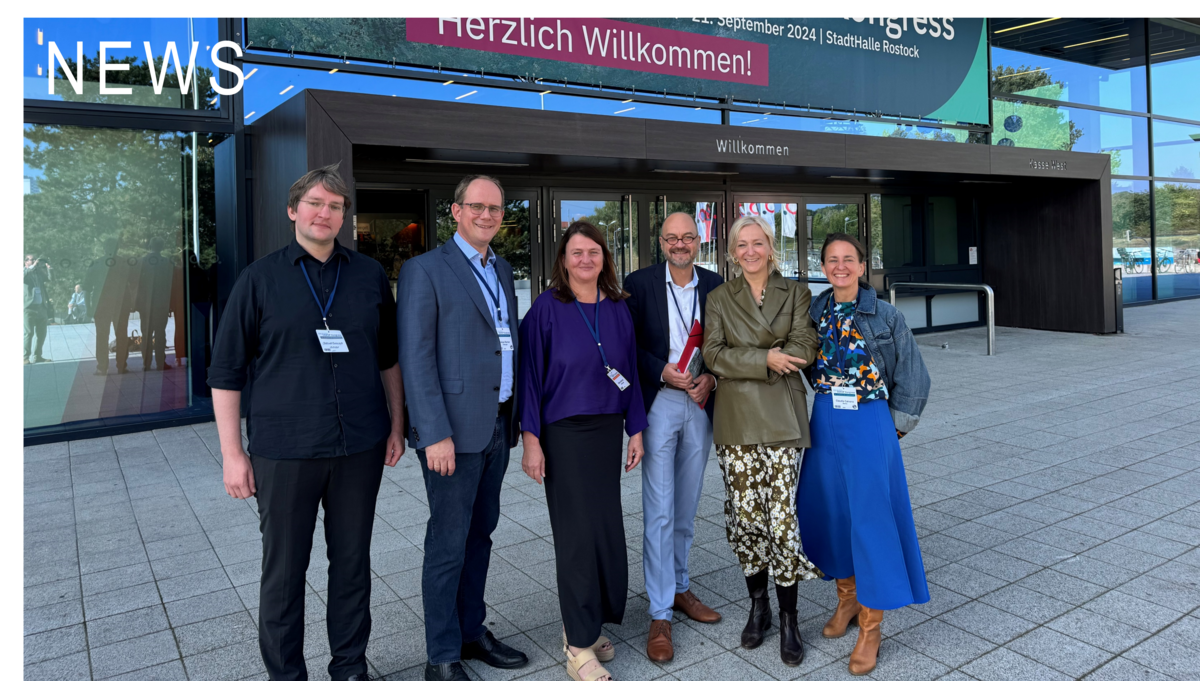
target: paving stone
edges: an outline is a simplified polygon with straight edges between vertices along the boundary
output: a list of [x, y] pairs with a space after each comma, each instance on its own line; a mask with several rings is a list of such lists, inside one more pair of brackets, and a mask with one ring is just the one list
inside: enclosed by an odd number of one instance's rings
[[1141, 681], [1168, 681], [1172, 678], [1136, 663], [1124, 657], [1120, 657], [1111, 661], [1085, 677], [1085, 681], [1128, 681], [1135, 678]]
[[77, 652], [87, 650], [87, 643], [83, 624], [78, 624], [29, 635], [24, 637], [24, 662], [26, 666], [56, 658], [65, 657]]
[[165, 607], [172, 626], [177, 627], [237, 612], [246, 609], [236, 591], [233, 588], [166, 603]]
[[1024, 681], [1069, 681], [1070, 677], [1047, 666], [1005, 648], [1001, 648], [988, 653], [961, 668], [975, 678], [984, 681], [1010, 681], [1016, 679]]
[[928, 573], [926, 578], [930, 581], [971, 598], [975, 598], [1005, 586], [1007, 582], [974, 569], [958, 564], [951, 564]]
[[[182, 658], [190, 681], [230, 681], [249, 677], [258, 672], [265, 672], [257, 641], [249, 641]], [[320, 667], [314, 668], [310, 665], [311, 671], [319, 671]]]
[[1042, 624], [1072, 609], [1070, 604], [1014, 584], [985, 595], [978, 600], [982, 602], [1038, 624]]
[[186, 657], [234, 644], [257, 639], [258, 632], [256, 623], [245, 610], [192, 624], [176, 627], [174, 630], [181, 654]]
[[967, 632], [998, 645], [1002, 645], [1035, 628], [1037, 624], [979, 601], [973, 601], [939, 616], [939, 619]]
[[1079, 555], [1061, 562], [1054, 565], [1052, 570], [1070, 575], [1110, 589], [1125, 583], [1137, 576], [1136, 572], [1091, 558], [1085, 555]]
[[1127, 624], [1081, 608], [1071, 611], [1045, 625], [1054, 630], [1112, 653], [1118, 654], [1128, 649], [1148, 637], [1149, 633]]
[[24, 667], [25, 679], [53, 679], [57, 681], [92, 681], [88, 652], [79, 652]]
[[1200, 649], [1179, 644], [1163, 636], [1154, 636], [1128, 651], [1122, 656], [1147, 667], [1177, 679], [1195, 679], [1196, 670], [1200, 668]]
[[1083, 604], [1083, 608], [1136, 627], [1148, 632], [1155, 632], [1180, 617], [1177, 612], [1119, 591], [1110, 591], [1087, 603]]
[[171, 660], [179, 659], [179, 651], [170, 630], [138, 637], [105, 646], [95, 647], [90, 650], [94, 679], [101, 679], [165, 663]]
[[84, 606], [88, 620], [99, 619], [126, 612], [151, 606], [161, 602], [156, 583], [151, 582], [113, 591], [108, 591], [85, 597]]
[[961, 666], [977, 658], [993, 649], [994, 645], [979, 637], [939, 620], [931, 620], [895, 636], [899, 642], [953, 668]]
[[1079, 605], [1103, 593], [1105, 588], [1061, 572], [1049, 569], [1031, 575], [1017, 582], [1018, 585], [1075, 605]]
[[102, 646], [168, 629], [170, 625], [162, 604], [127, 612], [96, 620], [92, 620], [87, 623], [89, 645], [94, 647]]
[[24, 610], [24, 631], [26, 635], [34, 634], [80, 623], [83, 621], [82, 601], [77, 598], [31, 609]]

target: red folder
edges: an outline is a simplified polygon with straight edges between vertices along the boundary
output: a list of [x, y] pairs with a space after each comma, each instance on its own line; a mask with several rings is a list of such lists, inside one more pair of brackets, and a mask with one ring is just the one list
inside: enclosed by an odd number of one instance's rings
[[[677, 363], [677, 369], [682, 373], [690, 372], [693, 378], [698, 378], [703, 368], [703, 360], [700, 348], [703, 341], [703, 329], [698, 320], [694, 320], [688, 339]], [[704, 408], [707, 402], [707, 395], [703, 402], [699, 404], [700, 408]]]

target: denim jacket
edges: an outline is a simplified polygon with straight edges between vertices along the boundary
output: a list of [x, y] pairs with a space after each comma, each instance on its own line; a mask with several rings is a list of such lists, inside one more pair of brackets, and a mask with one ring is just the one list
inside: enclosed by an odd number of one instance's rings
[[[856, 327], [865, 340], [873, 360], [883, 373], [888, 391], [888, 403], [895, 426], [901, 432], [910, 432], [916, 425], [928, 399], [931, 383], [928, 372], [912, 333], [900, 312], [890, 304], [878, 299], [872, 287], [859, 287], [854, 317]], [[813, 298], [809, 309], [815, 327], [834, 292], [831, 288]]]

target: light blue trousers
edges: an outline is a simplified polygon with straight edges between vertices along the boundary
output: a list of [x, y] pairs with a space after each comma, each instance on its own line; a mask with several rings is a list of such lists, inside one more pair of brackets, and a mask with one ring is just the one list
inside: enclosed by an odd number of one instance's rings
[[704, 472], [712, 442], [712, 425], [707, 415], [685, 392], [663, 387], [658, 393], [647, 416], [649, 424], [643, 435], [645, 453], [642, 463], [642, 493], [644, 522], [643, 565], [652, 619], [671, 619], [674, 595], [689, 590], [688, 557], [694, 536], [694, 521], [702, 489]]

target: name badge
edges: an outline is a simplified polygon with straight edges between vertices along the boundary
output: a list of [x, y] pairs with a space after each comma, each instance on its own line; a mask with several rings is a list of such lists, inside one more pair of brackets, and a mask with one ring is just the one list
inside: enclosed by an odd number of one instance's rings
[[344, 353], [348, 352], [348, 347], [341, 331], [337, 330], [318, 329], [316, 332], [323, 352], [328, 353]]
[[630, 383], [614, 368], [608, 368], [607, 375], [622, 392], [629, 387]]
[[500, 342], [502, 351], [513, 351], [514, 349], [510, 329], [506, 327], [497, 327], [497, 332]]
[[856, 388], [848, 386], [833, 386], [831, 389], [834, 409], [840, 409], [857, 410], [858, 406]]

